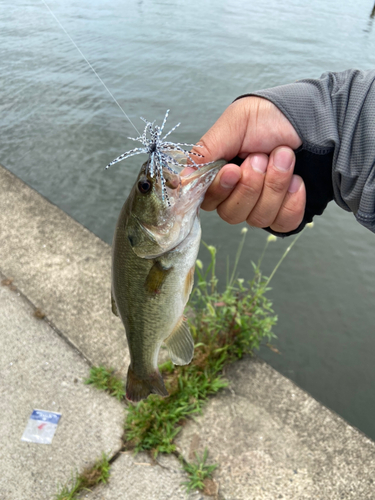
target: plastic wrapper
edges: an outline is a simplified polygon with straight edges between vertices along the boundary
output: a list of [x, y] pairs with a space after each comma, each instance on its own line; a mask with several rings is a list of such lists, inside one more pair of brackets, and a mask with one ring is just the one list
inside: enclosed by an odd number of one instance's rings
[[34, 409], [29, 419], [21, 440], [28, 442], [32, 442], [42, 444], [51, 444], [59, 421], [61, 417], [60, 413], [49, 411]]

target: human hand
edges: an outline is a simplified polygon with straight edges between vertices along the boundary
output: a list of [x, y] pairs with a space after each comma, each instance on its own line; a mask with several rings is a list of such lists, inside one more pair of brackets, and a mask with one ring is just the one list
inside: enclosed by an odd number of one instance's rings
[[301, 177], [293, 174], [295, 159], [294, 150], [301, 146], [301, 140], [292, 125], [276, 106], [266, 99], [250, 96], [238, 100], [231, 104], [217, 121], [198, 143], [201, 147], [193, 148], [193, 152], [204, 155], [200, 162], [209, 162], [223, 158], [229, 161], [237, 156], [244, 160], [240, 167], [229, 163], [222, 168], [207, 192], [201, 208], [210, 211], [217, 209], [219, 216], [228, 223], [235, 224], [245, 221], [251, 226], [262, 227], [270, 227], [275, 231], [285, 233], [296, 229], [303, 219], [306, 201], [305, 187]]

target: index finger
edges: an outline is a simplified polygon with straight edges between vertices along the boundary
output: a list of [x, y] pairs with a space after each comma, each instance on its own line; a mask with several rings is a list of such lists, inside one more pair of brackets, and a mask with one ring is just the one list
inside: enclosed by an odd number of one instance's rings
[[216, 209], [218, 205], [228, 198], [231, 194], [234, 188], [240, 180], [242, 175], [240, 167], [233, 164], [227, 164], [219, 171], [209, 188], [202, 203], [201, 208], [207, 211], [212, 211]]

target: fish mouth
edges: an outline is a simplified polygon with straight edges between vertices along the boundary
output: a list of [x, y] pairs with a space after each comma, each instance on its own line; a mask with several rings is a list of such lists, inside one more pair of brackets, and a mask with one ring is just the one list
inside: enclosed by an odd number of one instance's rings
[[184, 175], [180, 175], [181, 179], [181, 183], [184, 185], [202, 177], [206, 175], [216, 169], [219, 170], [227, 163], [225, 160], [220, 160], [204, 165], [201, 168], [198, 164], [198, 168], [192, 166], [186, 165], [185, 169], [189, 168], [193, 168], [193, 171]]
[[227, 162], [224, 160], [219, 160], [203, 166], [186, 175], [180, 175], [181, 183], [181, 193], [180, 197], [185, 198], [191, 198], [191, 201], [199, 199], [204, 196], [205, 193], [211, 183], [219, 171]]

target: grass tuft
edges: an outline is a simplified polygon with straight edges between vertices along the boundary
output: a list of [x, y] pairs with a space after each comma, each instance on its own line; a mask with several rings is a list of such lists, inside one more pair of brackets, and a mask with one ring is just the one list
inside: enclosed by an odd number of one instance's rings
[[185, 486], [188, 493], [193, 490], [198, 489], [202, 491], [206, 488], [207, 480], [213, 479], [212, 478], [213, 471], [219, 466], [215, 464], [211, 465], [207, 465], [206, 463], [208, 455], [207, 447], [204, 452], [202, 458], [195, 452], [196, 459], [196, 463], [190, 463], [186, 462], [182, 464], [185, 471], [188, 475], [189, 479], [181, 484]]
[[175, 451], [176, 447], [173, 441], [179, 432], [187, 417], [200, 412], [208, 396], [215, 393], [222, 388], [226, 386], [226, 382], [220, 376], [203, 369], [195, 363], [182, 367], [176, 367], [169, 361], [160, 367], [164, 377], [166, 386], [170, 397], [164, 398], [154, 395], [136, 405], [129, 405], [125, 426], [125, 437], [129, 448], [133, 448], [136, 452], [141, 451], [150, 451], [155, 458], [160, 453], [171, 453]]
[[107, 483], [110, 475], [110, 464], [107, 455], [103, 453], [101, 458], [96, 461], [94, 465], [86, 468], [78, 475], [72, 479], [73, 485], [69, 487], [68, 485], [63, 486], [60, 491], [55, 496], [54, 500], [78, 500], [78, 494], [83, 491], [91, 489], [101, 483]]
[[90, 374], [89, 378], [85, 380], [85, 384], [94, 385], [97, 389], [106, 391], [112, 396], [121, 401], [125, 397], [125, 393], [124, 384], [120, 377], [116, 375], [114, 369], [108, 369], [103, 366], [95, 367], [96, 366], [90, 368]]

